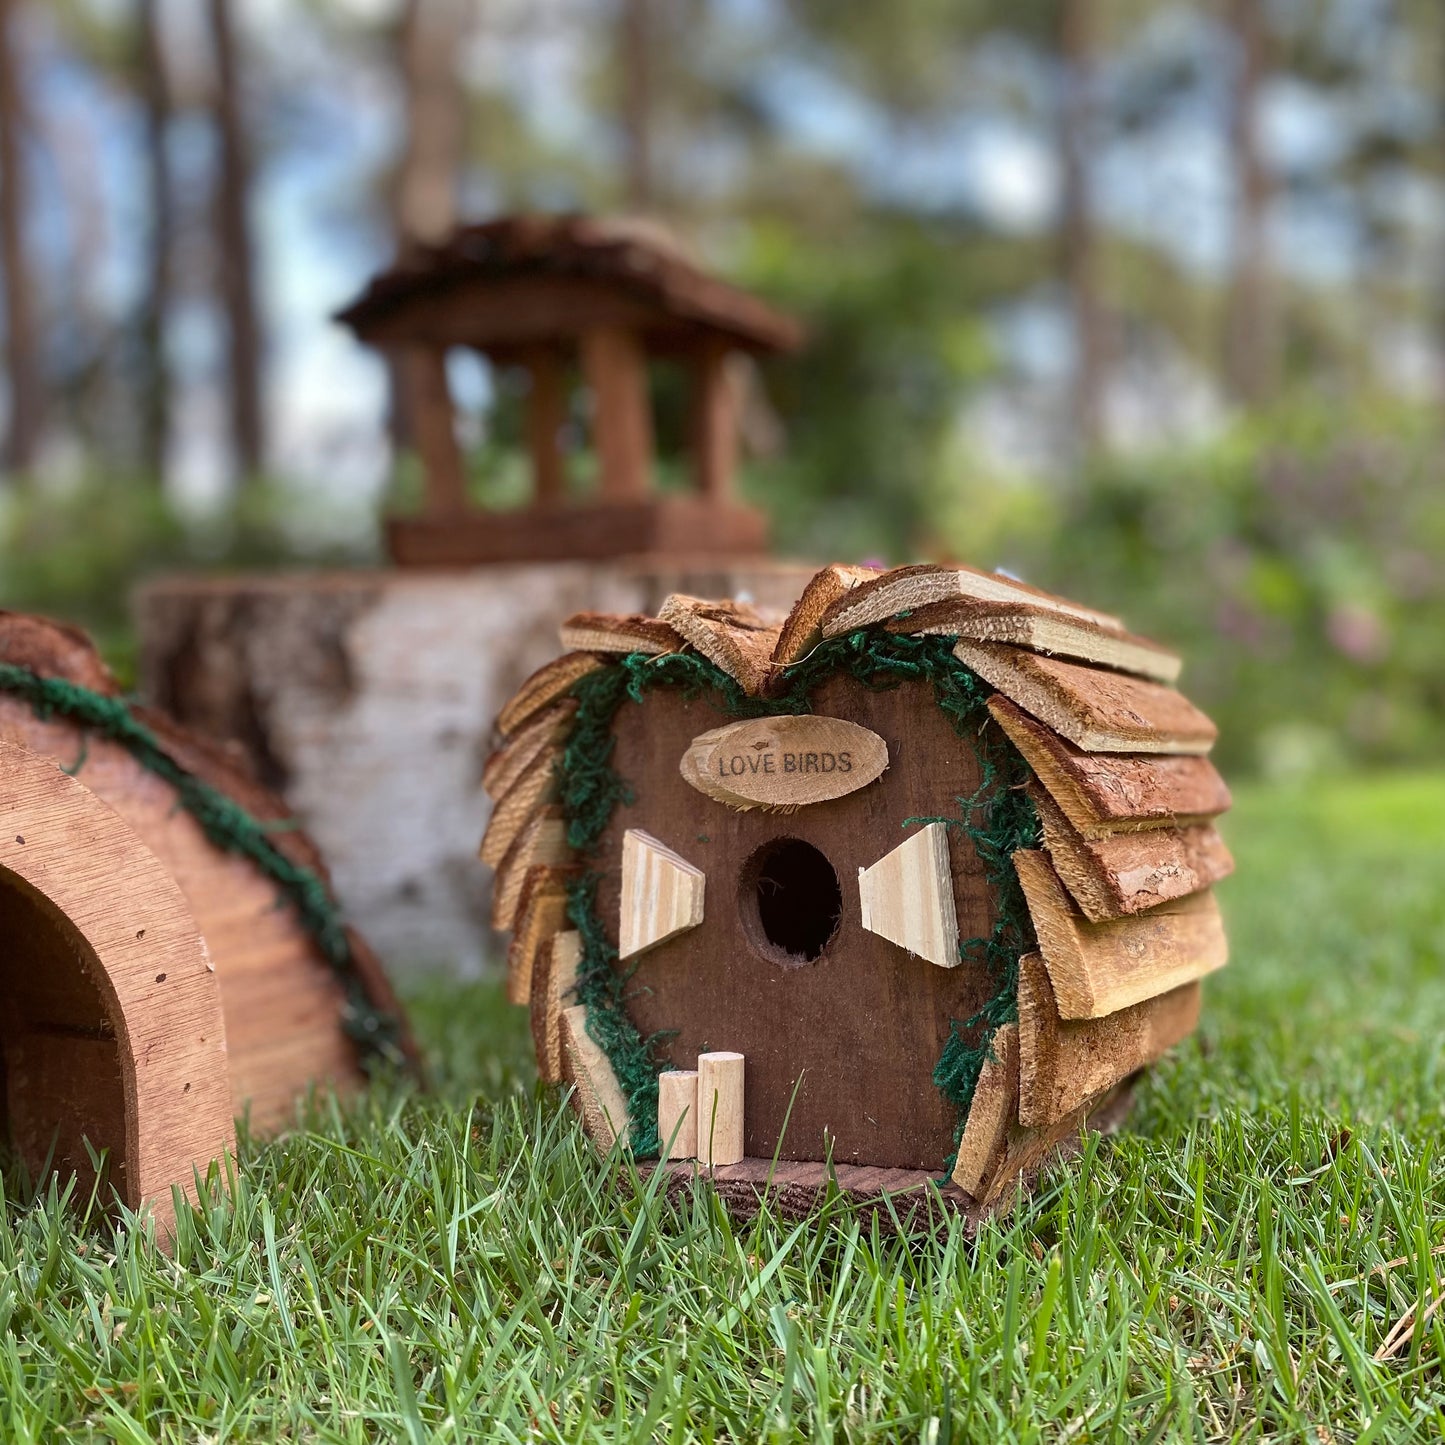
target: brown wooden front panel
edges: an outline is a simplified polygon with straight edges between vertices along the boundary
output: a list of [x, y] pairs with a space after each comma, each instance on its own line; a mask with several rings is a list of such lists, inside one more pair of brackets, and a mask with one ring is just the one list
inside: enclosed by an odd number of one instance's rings
[[[980, 964], [941, 969], [861, 929], [857, 874], [909, 836], [901, 826], [908, 817], [957, 814], [956, 797], [974, 793], [980, 770], [971, 746], [957, 736], [925, 683], [876, 693], [841, 675], [819, 689], [814, 709], [871, 727], [889, 743], [890, 767], [878, 781], [850, 796], [785, 815], [734, 811], [694, 790], [678, 773], [678, 763], [694, 736], [727, 720], [704, 700], [687, 701], [674, 689], [652, 691], [642, 705], [625, 704], [617, 716], [614, 766], [633, 785], [636, 801], [616, 808], [599, 851], [599, 907], [614, 943], [617, 935], [622, 833], [629, 827], [647, 831], [706, 873], [705, 923], [633, 961], [628, 1010], [643, 1034], [677, 1030], [659, 1051], [670, 1067], [693, 1068], [700, 1050], [737, 1050], [746, 1055], [745, 1145], [748, 1156], [772, 1156], [799, 1077], [781, 1158], [824, 1158], [830, 1138], [836, 1162], [938, 1170], [952, 1149], [955, 1113], [930, 1078], [953, 1020], [971, 1017], [993, 990]], [[749, 858], [772, 838], [801, 838], [825, 854], [841, 883], [842, 919], [830, 944], [812, 964], [781, 964], [750, 935], [748, 902], [738, 896]], [[968, 840], [953, 830], [950, 845], [959, 923], [963, 938], [988, 934], [994, 914], [981, 866]]]

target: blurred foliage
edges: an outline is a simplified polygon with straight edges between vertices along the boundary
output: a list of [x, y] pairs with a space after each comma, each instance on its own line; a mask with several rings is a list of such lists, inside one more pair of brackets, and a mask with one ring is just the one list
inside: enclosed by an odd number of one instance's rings
[[855, 228], [846, 245], [825, 257], [781, 227], [757, 227], [743, 271], [751, 284], [806, 320], [808, 343], [798, 356], [767, 364], [767, 405], [775, 412], [786, 446], [752, 468], [747, 490], [773, 514], [778, 543], [799, 556], [898, 557], [913, 548], [926, 528], [944, 458], [970, 388], [994, 370], [983, 309], [990, 290], [1029, 264], [1027, 246], [994, 244], [982, 237], [955, 236], [952, 247], [942, 244], [936, 227], [910, 218], [879, 218]]
[[328, 529], [294, 493], [275, 483], [261, 483], [240, 493], [225, 508], [201, 517], [184, 517], [154, 484], [143, 479], [93, 475], [62, 485], [0, 496], [0, 608], [33, 612], [78, 624], [88, 630], [124, 685], [134, 682], [136, 650], [127, 601], [134, 586], [163, 571], [244, 569], [269, 570], [304, 562], [315, 565], [355, 563], [375, 558], [375, 544], [369, 537], [326, 541]]
[[979, 474], [959, 484], [938, 523], [944, 547], [983, 565], [1001, 565], [1037, 583], [1118, 611], [1129, 624], [1184, 651], [1184, 688], [1220, 722], [1220, 763], [1282, 777], [1305, 776], [1347, 763], [1380, 764], [1445, 759], [1445, 493], [1437, 478], [1440, 433], [1436, 419], [1387, 404], [1349, 408], [1310, 400], [1240, 424], [1220, 439], [1198, 449], [1101, 463], [1075, 485], [1002, 483]]

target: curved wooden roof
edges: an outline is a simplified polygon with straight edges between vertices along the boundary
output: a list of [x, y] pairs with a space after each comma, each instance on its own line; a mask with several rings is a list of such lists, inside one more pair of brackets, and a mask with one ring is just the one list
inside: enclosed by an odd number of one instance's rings
[[565, 340], [594, 325], [615, 324], [639, 329], [656, 350], [687, 349], [713, 339], [755, 353], [795, 351], [804, 338], [800, 324], [754, 296], [704, 272], [663, 227], [643, 221], [563, 217], [518, 216], [462, 227], [441, 244], [423, 247], [378, 276], [337, 317], [364, 340], [378, 344], [468, 344], [488, 351]]

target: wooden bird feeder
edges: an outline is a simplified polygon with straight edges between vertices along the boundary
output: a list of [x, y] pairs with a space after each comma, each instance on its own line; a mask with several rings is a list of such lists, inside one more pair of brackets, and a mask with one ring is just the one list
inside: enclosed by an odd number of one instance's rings
[[[730, 556], [758, 554], [766, 544], [762, 514], [735, 501], [732, 490], [738, 443], [737, 395], [728, 363], [734, 352], [757, 356], [797, 349], [800, 327], [759, 300], [702, 272], [660, 228], [637, 222], [521, 217], [465, 227], [440, 246], [422, 248], [377, 279], [339, 317], [360, 339], [387, 352], [403, 385], [406, 423], [423, 466], [425, 494], [421, 516], [388, 519], [391, 554], [402, 565], [443, 565], [606, 558], [654, 553]], [[446, 356], [451, 347], [471, 347], [499, 365], [525, 368], [528, 378], [526, 427], [533, 474], [533, 501], [519, 511], [482, 512], [469, 502], [447, 377]], [[692, 382], [691, 494], [658, 494], [653, 487], [653, 430], [647, 364], [657, 356], [685, 366]], [[597, 494], [585, 500], [568, 498], [562, 435], [568, 413], [569, 379], [577, 363], [592, 401], [591, 428], [598, 466]]]
[[336, 923], [321, 857], [280, 800], [256, 783], [230, 755], [146, 707], [127, 705], [85, 635], [43, 619], [0, 612], [0, 796], [5, 817], [0, 850], [0, 1133], [34, 1172], [47, 1163], [93, 1184], [89, 1149], [109, 1152], [105, 1186], [133, 1207], [149, 1204], [163, 1228], [171, 1222], [170, 1190], [231, 1147], [237, 1115], [262, 1134], [284, 1128], [314, 1085], [351, 1089], [362, 1083], [368, 1053], [385, 1053], [404, 1064], [416, 1057], [401, 1010], [378, 963], [360, 938]]
[[818, 574], [780, 627], [737, 605], [671, 596], [656, 618], [580, 615], [562, 629], [567, 653], [532, 677], [499, 717], [500, 745], [483, 778], [495, 801], [481, 855], [495, 867], [493, 922], [510, 933], [510, 997], [528, 1006], [542, 1077], [569, 1083], [590, 1135], [604, 1147], [621, 1138], [643, 1156], [665, 1156], [679, 1183], [704, 1167], [727, 1200], [749, 1209], [768, 1188], [784, 1210], [809, 1209], [830, 1181], [889, 1218], [954, 1206], [974, 1219], [1005, 1206], [1050, 1155], [1123, 1114], [1132, 1077], [1195, 1029], [1202, 977], [1226, 962], [1226, 941], [1211, 887], [1233, 864], [1212, 822], [1230, 795], [1206, 757], [1216, 729], [1174, 686], [1180, 660], [1103, 614], [1000, 576], [960, 567], [910, 567], [882, 573], [834, 565]]

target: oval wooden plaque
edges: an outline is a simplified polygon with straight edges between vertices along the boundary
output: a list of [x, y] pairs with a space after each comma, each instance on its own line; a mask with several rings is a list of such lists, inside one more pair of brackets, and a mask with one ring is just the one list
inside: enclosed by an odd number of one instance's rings
[[696, 789], [738, 810], [759, 807], [786, 810], [843, 797], [873, 783], [889, 766], [886, 740], [865, 727], [839, 718], [807, 714], [738, 721], [697, 736], [684, 755], [679, 768], [684, 778]]

